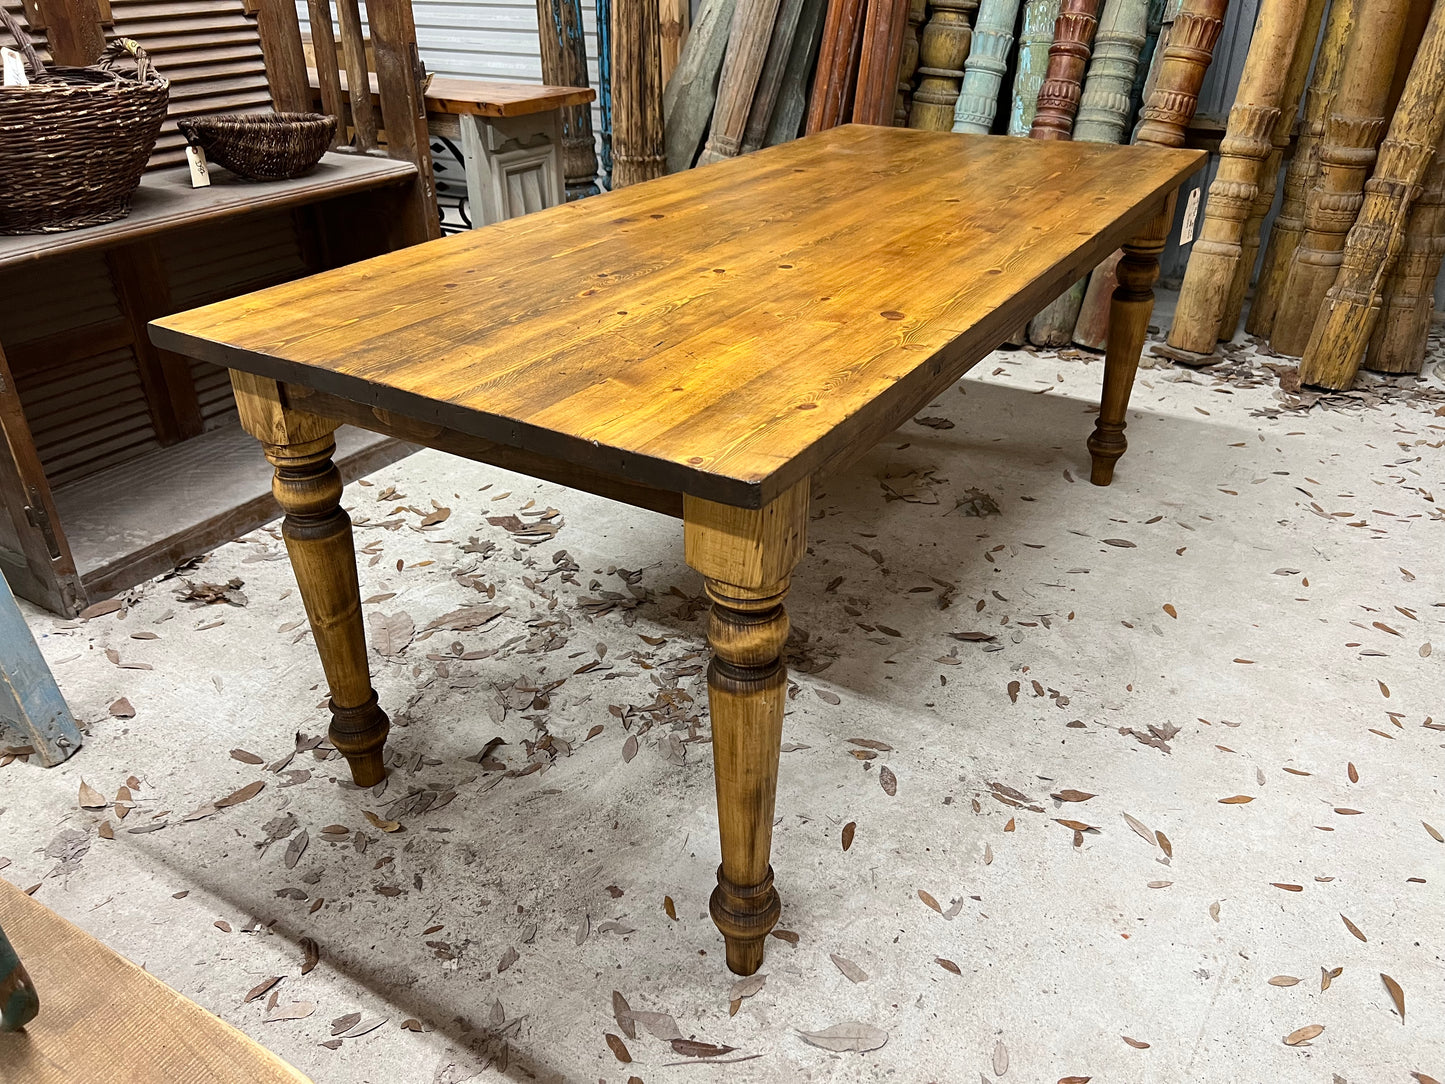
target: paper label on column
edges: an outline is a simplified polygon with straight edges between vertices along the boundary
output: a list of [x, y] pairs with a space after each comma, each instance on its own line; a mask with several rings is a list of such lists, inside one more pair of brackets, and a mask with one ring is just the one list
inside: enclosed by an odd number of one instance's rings
[[1200, 203], [1202, 189], [1197, 187], [1190, 192], [1184, 213], [1181, 230], [1180, 245], [1186, 245], [1192, 242], [1194, 238]]
[[188, 145], [186, 149], [186, 156], [193, 188], [208, 187], [211, 183], [204, 152], [199, 146]]

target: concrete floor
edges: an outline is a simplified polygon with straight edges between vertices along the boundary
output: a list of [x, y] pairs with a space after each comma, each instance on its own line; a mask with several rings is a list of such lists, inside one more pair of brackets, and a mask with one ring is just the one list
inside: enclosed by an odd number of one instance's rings
[[[395, 760], [384, 795], [356, 791], [323, 746], [283, 761], [300, 735], [324, 735], [322, 676], [274, 526], [221, 548], [186, 576], [197, 582], [242, 579], [246, 606], [177, 602], [178, 578], [146, 584], [127, 611], [77, 624], [26, 611], [89, 741], [59, 769], [15, 762], [0, 770], [0, 873], [322, 1082], [663, 1081], [1400, 1082], [1445, 1078], [1445, 844], [1442, 788], [1445, 528], [1445, 397], [1439, 381], [1296, 409], [1258, 362], [1243, 355], [1221, 374], [1162, 367], [1142, 371], [1121, 472], [1110, 490], [1090, 487], [1084, 446], [1102, 367], [1093, 357], [1000, 353], [896, 434], [818, 491], [807, 558], [794, 581], [792, 678], [773, 857], [789, 940], [769, 939], [764, 984], [739, 1004], [706, 908], [717, 857], [704, 687], [700, 580], [683, 566], [675, 521], [426, 451], [349, 488], [368, 615], [389, 615], [394, 644], [459, 607], [507, 607], [483, 628], [435, 632], [373, 662]], [[887, 1044], [868, 1052], [823, 1050], [801, 1037], [849, 1020], [883, 1030]], [[551, 509], [557, 535], [525, 546], [485, 518]], [[134, 776], [129, 816], [77, 808], [81, 779], [109, 797]], [[664, 1041], [670, 1034], [735, 1048], [710, 1068]], [[198, 820], [186, 816], [257, 780], [256, 796]], [[616, 1020], [613, 991], [659, 1017]], [[333, 1022], [359, 1012], [358, 1034], [333, 1040]], [[277, 1007], [246, 994], [276, 975]], [[1297, 1046], [1284, 1038], [1312, 1024], [1323, 1033]], [[1381, 976], [1404, 990], [1403, 1022]], [[451, 516], [421, 529], [435, 501]], [[320, 963], [301, 975], [309, 937]]]

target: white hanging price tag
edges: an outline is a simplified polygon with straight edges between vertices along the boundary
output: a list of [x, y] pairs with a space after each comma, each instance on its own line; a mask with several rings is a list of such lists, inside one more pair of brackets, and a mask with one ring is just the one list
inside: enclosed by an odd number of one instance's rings
[[188, 145], [186, 149], [186, 156], [193, 188], [197, 188], [210, 186], [211, 182], [204, 152], [200, 147], [193, 145]]
[[3, 85], [21, 87], [29, 85], [29, 80], [21, 53], [7, 47], [0, 48], [0, 60], [3, 60]]
[[1195, 230], [1199, 211], [1202, 188], [1196, 187], [1189, 194], [1182, 222], [1180, 244], [1186, 245], [1192, 242], [1195, 236]]

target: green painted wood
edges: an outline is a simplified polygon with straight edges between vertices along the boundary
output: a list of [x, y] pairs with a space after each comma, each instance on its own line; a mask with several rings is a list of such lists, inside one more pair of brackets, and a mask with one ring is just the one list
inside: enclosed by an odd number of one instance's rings
[[1008, 134], [1027, 137], [1031, 128], [1036, 110], [1039, 91], [1042, 85], [1053, 40], [1056, 20], [1061, 6], [1061, 0], [1028, 0], [1024, 7], [1023, 24], [1019, 36], [1015, 82]]

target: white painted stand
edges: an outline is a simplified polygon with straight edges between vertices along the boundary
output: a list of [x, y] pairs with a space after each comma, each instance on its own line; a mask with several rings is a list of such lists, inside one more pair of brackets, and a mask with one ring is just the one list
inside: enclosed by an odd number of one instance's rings
[[561, 157], [560, 116], [556, 109], [528, 115], [509, 117], [434, 115], [429, 119], [432, 132], [456, 140], [461, 146], [473, 228], [551, 207], [564, 202], [564, 180]]

